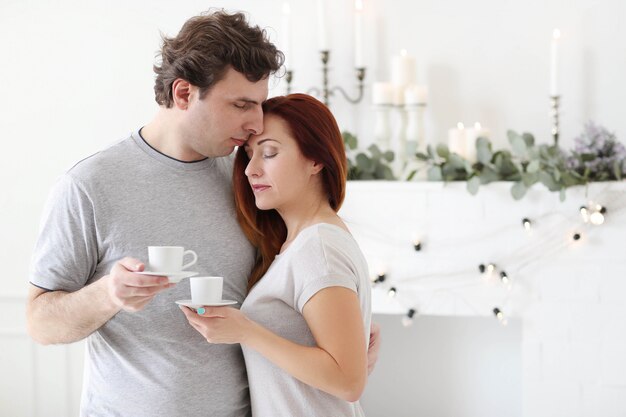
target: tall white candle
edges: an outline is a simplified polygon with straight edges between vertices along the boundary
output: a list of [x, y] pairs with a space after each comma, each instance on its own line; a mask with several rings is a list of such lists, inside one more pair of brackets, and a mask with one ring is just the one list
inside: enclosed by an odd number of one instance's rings
[[285, 56], [285, 60], [284, 64], [287, 71], [293, 69], [293, 63], [291, 53], [291, 21], [290, 14], [291, 14], [289, 1], [288, 3], [287, 1], [283, 3], [283, 8], [282, 31], [281, 35], [282, 37], [282, 51]]
[[362, 14], [363, 8], [363, 4], [362, 0], [355, 0], [355, 7], [354, 26], [355, 34], [354, 32], [355, 46], [355, 68], [364, 68], [363, 57], [363, 38], [362, 34], [363, 18]]
[[553, 34], [551, 45], [551, 61], [550, 84], [550, 96], [559, 96], [558, 79], [559, 46], [561, 33], [560, 33], [559, 29], [554, 29]]
[[423, 105], [427, 103], [428, 93], [427, 86], [421, 85], [412, 84], [408, 85], [404, 91], [404, 101], [405, 105]]
[[458, 154], [463, 157], [467, 156], [466, 155], [466, 146], [465, 142], [466, 134], [465, 129], [463, 123], [459, 122], [456, 128], [449, 129], [448, 138], [448, 146], [450, 151]]
[[329, 50], [328, 43], [328, 37], [326, 19], [326, 0], [317, 0], [318, 20], [318, 46], [320, 50]]
[[392, 60], [392, 69], [391, 73], [392, 77], [392, 82], [403, 87], [414, 82], [415, 80], [415, 62], [414, 58], [408, 55], [406, 50], [402, 50], [400, 54], [393, 57]]

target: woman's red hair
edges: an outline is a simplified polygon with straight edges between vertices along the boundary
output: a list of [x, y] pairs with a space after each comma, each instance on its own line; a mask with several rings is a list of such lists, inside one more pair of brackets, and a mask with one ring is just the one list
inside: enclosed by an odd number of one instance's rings
[[[344, 199], [347, 176], [347, 161], [342, 137], [335, 118], [326, 106], [315, 98], [305, 94], [292, 94], [272, 98], [263, 103], [263, 111], [265, 115], [274, 115], [281, 118], [289, 127], [291, 135], [296, 141], [303, 156], [308, 159], [322, 164], [323, 168], [320, 172], [322, 185], [332, 209], [338, 211]], [[257, 260], [248, 281], [248, 291], [265, 274], [287, 237], [286, 225], [276, 210], [258, 210], [252, 190], [244, 171], [248, 165], [249, 159], [243, 147], [239, 147], [235, 157], [233, 183], [238, 222], [247, 237], [258, 250]]]

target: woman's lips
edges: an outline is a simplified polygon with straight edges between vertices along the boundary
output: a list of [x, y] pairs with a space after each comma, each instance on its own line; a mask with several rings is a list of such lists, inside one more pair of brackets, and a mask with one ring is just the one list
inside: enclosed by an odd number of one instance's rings
[[254, 192], [260, 192], [266, 190], [270, 188], [270, 186], [266, 185], [252, 185], [252, 188]]

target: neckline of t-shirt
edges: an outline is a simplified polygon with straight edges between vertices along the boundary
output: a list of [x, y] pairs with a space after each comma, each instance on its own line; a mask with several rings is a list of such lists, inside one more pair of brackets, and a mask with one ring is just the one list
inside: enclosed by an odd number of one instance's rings
[[140, 132], [142, 128], [139, 128], [130, 135], [136, 145], [149, 156], [168, 166], [176, 169], [192, 171], [201, 170], [211, 166], [215, 159], [206, 157], [208, 158], [196, 161], [182, 161], [164, 154], [153, 147], [143, 138]]
[[279, 259], [287, 253], [294, 247], [295, 243], [299, 241], [305, 234], [312, 230], [316, 229], [320, 227], [328, 227], [340, 231], [345, 235], [351, 238], [353, 238], [352, 234], [341, 227], [331, 223], [321, 222], [308, 226], [301, 230], [294, 240], [285, 251], [276, 255], [274, 259]]

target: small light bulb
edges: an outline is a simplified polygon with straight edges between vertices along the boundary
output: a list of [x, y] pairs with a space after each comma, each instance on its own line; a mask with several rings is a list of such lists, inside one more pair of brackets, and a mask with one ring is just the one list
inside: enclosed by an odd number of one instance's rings
[[493, 312], [496, 318], [499, 320], [502, 325], [507, 325], [507, 320], [503, 313], [500, 309], [496, 307], [496, 308], [493, 309]]
[[574, 233], [572, 237], [574, 241], [576, 241], [580, 240], [582, 236], [581, 235], [580, 233]]
[[396, 296], [397, 292], [396, 288], [395, 287], [391, 287], [388, 292], [388, 296], [391, 298], [394, 298]]
[[484, 264], [480, 264], [479, 266], [479, 270], [482, 275], [483, 272], [484, 274], [486, 270], [486, 266]]
[[384, 282], [386, 278], [386, 275], [383, 273], [379, 273], [373, 281], [373, 282], [377, 284], [380, 283]]
[[404, 327], [408, 327], [412, 325], [413, 323], [413, 319], [416, 313], [416, 310], [414, 309], [409, 309], [407, 313], [402, 319], [402, 323]]
[[583, 206], [580, 207], [580, 212], [583, 220], [585, 223], [589, 222], [589, 211], [587, 207]]
[[522, 221], [522, 223], [526, 231], [530, 231], [531, 227], [531, 220], [527, 218], [524, 218]]
[[500, 274], [501, 281], [505, 284], [507, 284], [511, 281], [510, 280], [508, 276], [505, 271], [502, 271]]
[[496, 267], [496, 265], [492, 263], [491, 263], [489, 264], [488, 264], [487, 268], [487, 272], [492, 273], [493, 273]]
[[605, 219], [604, 220], [604, 216], [600, 211], [596, 211], [589, 216], [589, 220], [592, 224], [597, 226], [603, 224]]

